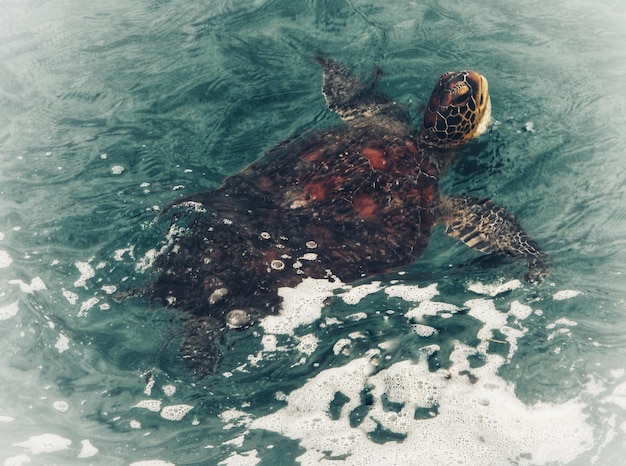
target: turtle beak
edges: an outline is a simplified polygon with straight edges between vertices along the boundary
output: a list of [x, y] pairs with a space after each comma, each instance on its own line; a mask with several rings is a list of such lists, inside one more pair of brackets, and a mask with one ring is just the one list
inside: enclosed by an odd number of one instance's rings
[[478, 103], [478, 113], [479, 119], [474, 136], [477, 137], [486, 132], [486, 131], [492, 120], [491, 117], [491, 102], [488, 90], [488, 82], [486, 78], [478, 73], [472, 72], [476, 74], [477, 80], [480, 84], [480, 89], [478, 95], [479, 102]]

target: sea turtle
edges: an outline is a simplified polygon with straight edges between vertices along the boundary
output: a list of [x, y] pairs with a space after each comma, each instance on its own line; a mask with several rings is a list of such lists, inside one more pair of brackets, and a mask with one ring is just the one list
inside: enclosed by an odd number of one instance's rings
[[293, 287], [306, 278], [336, 277], [347, 283], [410, 264], [425, 250], [432, 225], [444, 223], [447, 234], [482, 252], [524, 258], [528, 267], [527, 279], [536, 283], [546, 274], [545, 257], [538, 245], [526, 235], [514, 218], [490, 200], [465, 197], [447, 197], [438, 191], [438, 181], [453, 159], [455, 148], [485, 132], [490, 122], [491, 106], [487, 80], [475, 71], [447, 72], [440, 77], [430, 97], [420, 130], [415, 132], [404, 108], [349, 74], [342, 64], [323, 56], [315, 57], [323, 70], [323, 94], [330, 110], [336, 112], [345, 122], [341, 125], [288, 140], [239, 173], [227, 178], [217, 190], [188, 196], [174, 202], [173, 225], [187, 224], [155, 262], [159, 274], [153, 289], [154, 296], [168, 305], [182, 308], [190, 313], [182, 349], [194, 369], [201, 375], [211, 372], [220, 356], [212, 342], [227, 328], [245, 329], [261, 317], [277, 312], [280, 304], [279, 287]]

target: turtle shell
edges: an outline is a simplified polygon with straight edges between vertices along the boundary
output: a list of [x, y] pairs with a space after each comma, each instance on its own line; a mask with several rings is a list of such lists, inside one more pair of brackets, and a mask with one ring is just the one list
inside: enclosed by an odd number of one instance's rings
[[334, 275], [346, 283], [411, 263], [424, 251], [433, 222], [433, 208], [438, 188], [439, 171], [426, 150], [420, 147], [410, 135], [389, 133], [382, 127], [355, 128], [343, 127], [284, 142], [240, 173], [230, 177], [217, 190], [188, 197], [177, 203], [194, 208], [183, 209], [176, 214], [176, 223], [186, 223], [184, 231], [156, 261], [161, 273], [155, 287], [155, 295], [169, 304], [183, 307], [195, 314], [224, 318], [233, 308], [264, 314], [275, 312], [280, 300], [277, 293], [279, 287], [297, 285], [304, 277], [322, 278]]

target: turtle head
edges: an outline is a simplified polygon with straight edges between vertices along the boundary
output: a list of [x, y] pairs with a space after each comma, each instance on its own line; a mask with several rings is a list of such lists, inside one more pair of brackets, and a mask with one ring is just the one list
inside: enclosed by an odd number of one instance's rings
[[441, 76], [432, 93], [425, 113], [420, 137], [427, 144], [434, 147], [447, 148], [460, 145], [480, 135], [485, 132], [491, 120], [491, 107], [487, 79], [475, 71], [462, 71], [458, 72], [446, 72]]

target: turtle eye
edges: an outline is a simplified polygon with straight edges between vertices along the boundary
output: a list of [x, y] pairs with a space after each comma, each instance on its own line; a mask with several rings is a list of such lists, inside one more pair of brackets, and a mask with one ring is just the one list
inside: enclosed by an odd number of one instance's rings
[[452, 103], [456, 105], [461, 105], [465, 104], [468, 100], [470, 96], [470, 92], [468, 87], [467, 86], [463, 86], [459, 88], [458, 88], [452, 97]]

